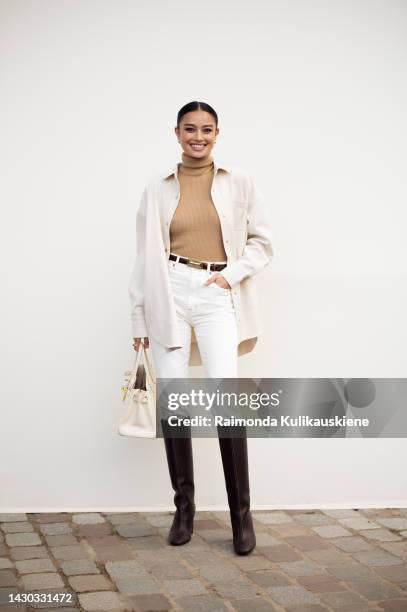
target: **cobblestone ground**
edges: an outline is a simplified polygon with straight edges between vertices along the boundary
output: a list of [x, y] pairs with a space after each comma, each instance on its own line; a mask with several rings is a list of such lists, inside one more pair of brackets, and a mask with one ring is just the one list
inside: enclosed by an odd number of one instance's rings
[[[253, 511], [258, 546], [249, 556], [239, 557], [233, 551], [229, 512], [197, 512], [192, 540], [185, 545], [176, 547], [167, 544], [166, 537], [173, 513], [64, 513], [0, 514], [0, 612], [20, 612], [42, 608], [69, 612], [73, 610], [146, 611], [161, 610], [262, 612], [288, 610], [296, 612], [387, 610], [407, 612], [407, 509], [357, 509], [351, 510]], [[72, 602], [57, 606], [54, 602], [7, 603], [7, 593], [71, 593]]]

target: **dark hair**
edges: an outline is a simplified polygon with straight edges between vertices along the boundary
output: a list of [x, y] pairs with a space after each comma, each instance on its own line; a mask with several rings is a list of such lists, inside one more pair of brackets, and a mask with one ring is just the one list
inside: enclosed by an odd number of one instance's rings
[[204, 102], [195, 101], [188, 103], [181, 108], [178, 113], [177, 118], [177, 126], [179, 129], [180, 122], [182, 117], [187, 113], [197, 110], [201, 110], [205, 111], [209, 113], [214, 117], [215, 121], [215, 127], [219, 126], [218, 125], [218, 117], [216, 111], [208, 104]]

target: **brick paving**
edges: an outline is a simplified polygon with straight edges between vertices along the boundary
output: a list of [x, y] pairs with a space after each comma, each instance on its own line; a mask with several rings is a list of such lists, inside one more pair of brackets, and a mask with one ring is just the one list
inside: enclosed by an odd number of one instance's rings
[[[44, 609], [71, 612], [75, 610], [111, 612], [126, 611], [143, 612], [164, 610], [205, 611], [268, 612], [287, 610], [291, 612], [356, 611], [407, 612], [407, 509], [361, 509], [252, 511], [258, 544], [250, 555], [242, 557], [234, 554], [229, 512], [196, 512], [192, 541], [178, 547], [167, 544], [166, 537], [173, 516], [171, 512], [155, 513], [30, 513], [0, 514], [0, 612], [23, 612]], [[47, 593], [50, 601], [33, 601], [29, 603], [7, 603], [7, 593]], [[51, 595], [66, 593], [72, 600], [59, 605], [51, 600]]]

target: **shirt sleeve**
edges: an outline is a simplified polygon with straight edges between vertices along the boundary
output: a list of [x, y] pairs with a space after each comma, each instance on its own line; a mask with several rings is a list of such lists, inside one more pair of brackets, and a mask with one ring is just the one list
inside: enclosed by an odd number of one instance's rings
[[147, 194], [147, 187], [145, 187], [142, 194], [136, 217], [135, 248], [135, 258], [128, 287], [128, 291], [130, 300], [131, 324], [133, 338], [140, 338], [149, 337], [144, 314], [144, 288], [145, 250], [146, 216]]
[[250, 175], [248, 177], [248, 204], [247, 227], [247, 241], [242, 254], [236, 261], [231, 262], [220, 272], [232, 287], [238, 284], [247, 277], [255, 275], [261, 270], [269, 264], [274, 254], [271, 242], [271, 224], [268, 212], [264, 204], [264, 197], [262, 192], [258, 189]]

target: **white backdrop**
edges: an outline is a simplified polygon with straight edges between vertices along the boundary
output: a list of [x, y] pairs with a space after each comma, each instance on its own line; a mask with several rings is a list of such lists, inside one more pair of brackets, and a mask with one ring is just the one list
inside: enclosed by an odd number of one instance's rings
[[[406, 210], [407, 4], [396, 0], [378, 1], [208, 1], [203, 4], [109, 0], [4, 0], [0, 2], [1, 259], [2, 431], [0, 451], [0, 511], [172, 509], [172, 495], [162, 440], [129, 440], [116, 435], [123, 372], [133, 359], [127, 287], [133, 261], [135, 213], [146, 178], [180, 160], [181, 152], [173, 131], [179, 107], [194, 99], [209, 102], [218, 111], [220, 132], [213, 155], [249, 170], [265, 195], [273, 223], [275, 256], [271, 266], [257, 277], [266, 329], [254, 352], [239, 359], [241, 377], [406, 377]], [[399, 471], [407, 458], [406, 439], [297, 439], [249, 440], [252, 508], [407, 506], [407, 480]], [[227, 508], [218, 441], [194, 440], [197, 504], [201, 508]], [[200, 368], [192, 368], [191, 375], [200, 376]]]

